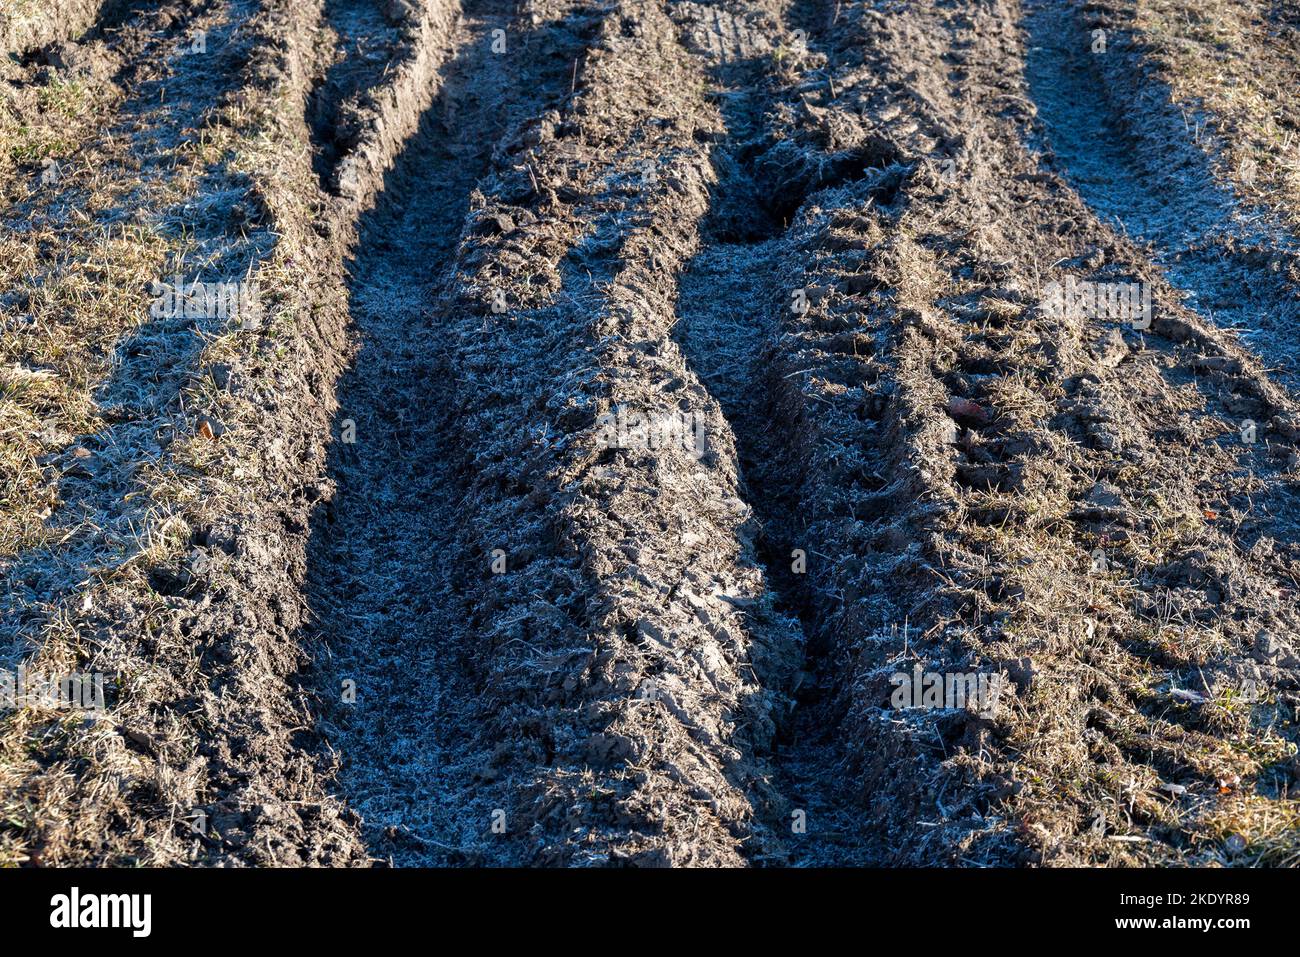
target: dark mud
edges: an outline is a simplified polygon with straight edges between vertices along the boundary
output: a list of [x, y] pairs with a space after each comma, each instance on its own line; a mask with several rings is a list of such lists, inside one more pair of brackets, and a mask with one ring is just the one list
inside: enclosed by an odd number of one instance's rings
[[[854, 151], [826, 162], [815, 174], [785, 179], [780, 145], [770, 137], [765, 118], [778, 103], [769, 59], [745, 41], [748, 30], [705, 18], [705, 37], [694, 44], [714, 54], [709, 72], [726, 133], [712, 146], [709, 157], [716, 180], [701, 227], [701, 245], [678, 280], [677, 321], [673, 333], [689, 364], [719, 404], [736, 443], [743, 500], [754, 510], [753, 548], [774, 612], [799, 625], [795, 642], [804, 660], [789, 690], [794, 708], [782, 723], [771, 754], [775, 787], [796, 819], [764, 821], [776, 835], [755, 845], [747, 856], [751, 863], [808, 865], [867, 864], [871, 859], [849, 795], [841, 789], [833, 722], [825, 711], [833, 642], [823, 631], [806, 577], [811, 542], [800, 504], [803, 469], [782, 434], [786, 428], [768, 368], [781, 326], [782, 309], [798, 308], [796, 293], [806, 297], [805, 289], [772, 287], [790, 243], [787, 230], [807, 200], [844, 182], [868, 178], [871, 157]], [[785, 42], [793, 43], [796, 29], [815, 36], [826, 27], [828, 10], [790, 10]]]
[[402, 34], [403, 18], [386, 16], [380, 0], [330, 0], [325, 7], [329, 40], [333, 44], [328, 69], [317, 81], [308, 104], [307, 119], [313, 134], [313, 165], [325, 189], [333, 189], [332, 177], [341, 156], [357, 146], [363, 133], [367, 111], [373, 105], [366, 102], [366, 95], [392, 67], [392, 61]]

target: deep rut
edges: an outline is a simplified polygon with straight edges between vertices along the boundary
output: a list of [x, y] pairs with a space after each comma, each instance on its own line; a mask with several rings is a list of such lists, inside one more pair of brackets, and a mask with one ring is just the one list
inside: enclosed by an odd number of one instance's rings
[[325, 188], [330, 188], [330, 180], [341, 153], [356, 144], [357, 136], [354, 101], [360, 98], [388, 70], [392, 44], [396, 44], [399, 31], [385, 16], [376, 0], [328, 0], [324, 10], [335, 41], [334, 60], [313, 91], [307, 109], [307, 117], [313, 133], [313, 165]]
[[[339, 786], [364, 819], [370, 853], [405, 864], [433, 862], [460, 845], [458, 831], [470, 825], [463, 813], [464, 783], [458, 776], [455, 731], [446, 726], [447, 666], [443, 652], [460, 626], [448, 585], [459, 554], [454, 541], [456, 484], [450, 470], [456, 423], [447, 420], [447, 382], [440, 372], [443, 334], [428, 321], [436, 292], [458, 242], [470, 192], [489, 160], [494, 104], [511, 78], [489, 50], [490, 30], [505, 25], [502, 3], [471, 3], [450, 41], [457, 53], [444, 69], [441, 88], [418, 133], [386, 178], [374, 212], [363, 220], [350, 270], [350, 310], [360, 343], [354, 364], [339, 386], [339, 405], [330, 471], [338, 489], [317, 515], [310, 558], [309, 589], [323, 653], [322, 695], [332, 694], [322, 730], [342, 756]], [[355, 688], [355, 703], [344, 699], [344, 685]]]
[[[779, 841], [790, 864], [863, 865], [861, 829], [845, 819], [849, 809], [836, 790], [834, 747], [827, 727], [819, 722], [820, 689], [828, 685], [826, 647], [816, 639], [818, 621], [801, 571], [795, 572], [795, 550], [803, 551], [805, 563], [810, 544], [798, 512], [797, 471], [774, 439], [771, 397], [757, 384], [763, 382], [762, 363], [777, 325], [767, 295], [767, 275], [777, 265], [781, 235], [754, 243], [717, 241], [705, 244], [683, 275], [679, 287], [677, 338], [690, 365], [720, 405], [735, 436], [743, 481], [742, 497], [754, 509], [759, 525], [754, 548], [773, 598], [774, 609], [788, 619], [800, 622], [805, 659], [794, 711], [778, 739], [773, 757], [776, 789], [802, 817], [808, 832], [793, 831]], [[771, 851], [764, 845], [763, 854], [749, 858], [754, 863], [765, 864]], [[720, 214], [735, 198], [720, 204]]]
[[[769, 821], [774, 840], [758, 842], [747, 851], [751, 863], [805, 866], [863, 865], [870, 861], [861, 820], [840, 787], [832, 723], [826, 723], [826, 690], [832, 683], [829, 643], [805, 574], [810, 550], [816, 551], [800, 509], [801, 470], [781, 436], [780, 409], [764, 367], [782, 327], [781, 310], [790, 308], [795, 289], [784, 289], [779, 278], [788, 244], [788, 227], [811, 194], [865, 176], [865, 162], [842, 162], [817, 175], [776, 184], [770, 164], [774, 144], [765, 128], [765, 117], [775, 108], [762, 56], [729, 56], [712, 70], [727, 136], [709, 154], [718, 180], [701, 227], [701, 246], [679, 279], [675, 337], [692, 369], [719, 404], [736, 441], [742, 483], [741, 496], [758, 518], [753, 550], [777, 614], [795, 625], [804, 660], [794, 686], [792, 707], [775, 742], [771, 761], [774, 787], [789, 806], [792, 818]], [[794, 4], [782, 12], [790, 36], [810, 37], [813, 45], [834, 14], [825, 4]], [[794, 276], [783, 285], [798, 286]]]

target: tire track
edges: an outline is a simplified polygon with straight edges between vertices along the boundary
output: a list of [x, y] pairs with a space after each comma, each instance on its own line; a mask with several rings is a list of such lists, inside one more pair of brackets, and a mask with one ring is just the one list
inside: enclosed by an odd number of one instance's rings
[[[312, 92], [307, 111], [308, 122], [313, 132], [313, 164], [324, 189], [336, 189], [332, 181], [340, 156], [356, 146], [365, 120], [363, 99], [391, 68], [403, 20], [402, 16], [389, 17], [376, 0], [331, 0], [326, 5], [326, 17], [333, 45], [332, 61]], [[405, 7], [412, 14], [415, 8]]]
[[[464, 560], [457, 581], [467, 624], [458, 656], [467, 688], [465, 726], [482, 761], [480, 790], [503, 812], [504, 833], [495, 839], [514, 861], [554, 864], [714, 865], [743, 863], [739, 847], [762, 838], [755, 827], [775, 801], [762, 763], [783, 701], [762, 684], [787, 685], [789, 624], [768, 615], [761, 602], [763, 586], [742, 535], [748, 511], [736, 495], [734, 454], [722, 415], [670, 340], [676, 272], [689, 256], [706, 202], [699, 64], [679, 46], [676, 27], [657, 5], [630, 0], [589, 15], [562, 4], [538, 5], [541, 20], [571, 22], [583, 35], [570, 62], [572, 98], [500, 142], [497, 165], [474, 202], [447, 311], [455, 333], [451, 370], [460, 384], [457, 405], [466, 446], [459, 457], [467, 488], [460, 531]], [[688, 416], [708, 438], [705, 455], [612, 428], [619, 409], [638, 414]], [[489, 570], [494, 553], [506, 563], [501, 575]], [[503, 292], [506, 313], [490, 308]]]
[[[47, 232], [67, 251], [5, 307], [53, 309], [47, 291], [105, 290], [123, 277], [74, 240], [84, 213], [153, 215], [171, 245], [146, 248], [137, 280], [169, 262], [214, 279], [245, 271], [269, 290], [266, 325], [235, 331], [163, 319], [97, 334], [117, 355], [107, 380], [77, 373], [85, 405], [107, 420], [68, 431], [81, 450], [54, 460], [64, 497], [46, 532], [76, 512], [75, 533], [10, 565], [0, 619], [60, 668], [87, 662], [133, 676], [110, 720], [76, 726], [28, 711], [0, 723], [0, 851], [4, 860], [393, 865], [1264, 864], [1294, 861], [1300, 664], [1295, 509], [1300, 407], [1214, 322], [1285, 304], [1282, 285], [1250, 281], [1261, 267], [1207, 180], [1171, 219], [1147, 169], [1106, 143], [1071, 98], [1115, 80], [1074, 59], [1024, 65], [1020, 7], [1013, 0], [863, 4], [540, 0], [378, 5], [360, 0], [231, 0], [216, 39], [239, 38], [212, 79], [192, 60], [162, 87], [143, 83], [94, 142], [128, 131], [141, 166], [115, 154], [102, 197], [88, 173], [12, 214], [31, 218], [25, 254], [44, 265]], [[1148, 283], [1157, 312], [1151, 329], [1050, 313], [1044, 284], [1067, 276]], [[1006, 679], [995, 705], [896, 706], [893, 679], [914, 669]], [[56, 379], [0, 369], [0, 396], [51, 412]], [[1038, 91], [1069, 182], [1046, 171], [1025, 133]], [[1062, 44], [1062, 30], [1037, 11], [1028, 36]], [[137, 520], [150, 528], [148, 546], [117, 554]], [[1149, 244], [1145, 250], [1100, 219], [1114, 211]], [[1255, 445], [1237, 438], [1244, 416], [1260, 425]], [[158, 462], [131, 458], [159, 440]]]
[[873, 152], [874, 143], [810, 163], [771, 134], [767, 116], [780, 106], [781, 77], [772, 73], [772, 50], [799, 57], [829, 24], [832, 12], [825, 4], [774, 5], [766, 15], [755, 7], [722, 6], [684, 10], [678, 17], [688, 44], [711, 59], [712, 96], [726, 134], [712, 144], [709, 156], [717, 182], [711, 190], [709, 212], [701, 227], [702, 243], [679, 279], [675, 335], [687, 360], [720, 405], [736, 441], [742, 480], [741, 497], [756, 513], [751, 559], [760, 570], [774, 615], [790, 622], [802, 663], [793, 681], [771, 690], [789, 701], [770, 755], [779, 801], [764, 809], [763, 839], [746, 849], [746, 859], [755, 864], [862, 865], [870, 862], [869, 836], [854, 814], [835, 769], [840, 758], [821, 713], [834, 638], [824, 633], [804, 574], [808, 563], [819, 561], [807, 532], [807, 514], [800, 511], [801, 468], [779, 432], [774, 386], [765, 369], [791, 301], [772, 288], [772, 274], [782, 269], [790, 240], [787, 229], [811, 196], [833, 195], [838, 186], [867, 178], [871, 167], [888, 165], [890, 158]]
[[[777, 249], [766, 310], [783, 318], [766, 365], [775, 427], [801, 494], [796, 507], [820, 553], [810, 564], [803, 621], [812, 649], [823, 636], [827, 692], [812, 713], [843, 747], [839, 761], [788, 755], [796, 774], [828, 767], [844, 782], [830, 806], [859, 812], [860, 859], [905, 863], [1225, 861], [1220, 842], [1237, 827], [1256, 860], [1287, 854], [1269, 821], [1290, 819], [1286, 671], [1258, 665], [1258, 632], [1286, 619], [1293, 559], [1232, 543], [1253, 494], [1283, 487], [1292, 401], [1261, 374], [1257, 364], [1183, 307], [1138, 250], [1091, 220], [1074, 195], [1040, 176], [1020, 145], [1021, 93], [998, 65], [1019, 57], [1012, 10], [922, 5], [897, 16], [847, 9], [844, 27], [823, 39], [831, 63], [811, 59], [786, 80], [787, 109], [772, 108], [784, 169], [817, 168], [828, 144], [885, 142], [898, 161], [803, 206]], [[1098, 269], [1154, 282], [1158, 314], [1150, 339], [1048, 319], [1033, 303], [1052, 271]], [[892, 708], [890, 676], [915, 664], [937, 673], [1000, 673], [1007, 682], [995, 714]], [[1243, 414], [1270, 422], [1270, 447], [1250, 450], [1223, 438]], [[1223, 707], [1225, 690], [1256, 679], [1271, 689], [1252, 708]], [[1086, 558], [1100, 543], [1116, 564], [1111, 577], [1089, 574]], [[1251, 515], [1282, 540], [1289, 526], [1264, 512]], [[789, 313], [791, 288], [807, 293], [807, 314]], [[1179, 693], [1190, 686], [1204, 703], [1179, 712]], [[943, 62], [942, 80], [924, 63]], [[896, 83], [913, 95], [900, 104]]]
[[[380, 183], [363, 187], [343, 202], [359, 201], [363, 190], [374, 194], [374, 211], [361, 218], [350, 268], [349, 311], [360, 344], [353, 365], [339, 385], [335, 439], [327, 468], [336, 489], [313, 521], [308, 587], [323, 667], [313, 681], [325, 702], [320, 730], [341, 759], [338, 784], [350, 806], [362, 815], [370, 854], [400, 864], [509, 862], [490, 832], [493, 808], [477, 778], [489, 756], [475, 750], [463, 721], [474, 692], [458, 680], [454, 649], [473, 647], [457, 593], [458, 566], [466, 561], [459, 530], [463, 483], [456, 467], [462, 422], [455, 413], [458, 386], [448, 370], [447, 337], [439, 296], [454, 264], [473, 190], [492, 168], [493, 146], [519, 119], [531, 120], [562, 95], [568, 75], [529, 54], [531, 42], [514, 15], [515, 4], [499, 0], [472, 1], [441, 44], [451, 51], [434, 82], [436, 96], [420, 91], [416, 101], [430, 102], [412, 139], [391, 159], [372, 168], [392, 167]], [[400, 79], [391, 93], [399, 119], [411, 111]], [[492, 49], [497, 31], [509, 31], [515, 56]], [[341, 700], [345, 681], [356, 688], [355, 701]], [[412, 57], [432, 61], [426, 50]]]
[[1152, 260], [1183, 294], [1189, 306], [1239, 337], [1283, 370], [1287, 382], [1295, 384], [1300, 343], [1293, 332], [1300, 317], [1300, 300], [1286, 275], [1288, 265], [1294, 270], [1300, 245], [1278, 224], [1242, 208], [1227, 185], [1216, 180], [1206, 155], [1171, 127], [1174, 121], [1167, 87], [1124, 55], [1124, 36], [1112, 30], [1108, 43], [1115, 49], [1092, 52], [1094, 32], [1074, 5], [1029, 3], [1025, 23], [1030, 39], [1025, 74], [1052, 163], [1103, 221], [1116, 224], [1138, 242], [1150, 246]]
[[436, 101], [379, 192], [375, 211], [360, 223], [349, 292], [351, 319], [361, 339], [355, 362], [338, 386], [339, 419], [328, 467], [336, 491], [314, 522], [308, 574], [308, 592], [328, 665], [321, 694], [338, 703], [346, 681], [357, 689], [355, 700], [326, 706], [322, 732], [341, 757], [339, 785], [348, 802], [364, 819], [370, 854], [402, 864], [427, 862], [458, 846], [465, 786], [457, 777], [441, 718], [447, 713], [443, 649], [459, 624], [451, 610], [447, 564], [454, 559], [455, 484], [446, 443], [455, 426], [446, 416], [447, 397], [436, 345], [429, 341], [425, 315], [458, 238], [469, 191], [484, 168], [481, 150], [473, 150], [460, 129], [442, 130], [443, 115], [491, 76], [482, 49], [488, 28], [504, 20], [489, 3], [470, 4], [446, 41], [453, 54], [443, 71]]
[[421, 0], [417, 3], [386, 4], [381, 14], [377, 0], [341, 0], [330, 7], [331, 33], [336, 44], [330, 66], [317, 81], [308, 105], [308, 120], [313, 132], [315, 167], [325, 190], [341, 197], [353, 218], [368, 207], [377, 184], [417, 129], [421, 118], [431, 105], [439, 71], [450, 52], [445, 44], [460, 6], [448, 0]]

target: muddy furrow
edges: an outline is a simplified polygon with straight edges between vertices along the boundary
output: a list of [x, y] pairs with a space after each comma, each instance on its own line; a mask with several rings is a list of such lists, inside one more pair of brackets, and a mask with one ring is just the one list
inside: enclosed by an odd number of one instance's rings
[[[951, 858], [957, 842], [934, 822], [925, 800], [937, 794], [960, 809], [975, 795], [945, 797], [933, 764], [933, 750], [963, 741], [973, 716], [958, 709], [918, 719], [882, 708], [878, 682], [911, 663], [927, 617], [917, 601], [926, 590], [934, 507], [913, 469], [924, 441], [911, 432], [918, 423], [901, 400], [904, 372], [896, 355], [910, 322], [861, 305], [896, 284], [881, 275], [879, 255], [909, 202], [900, 187], [917, 169], [918, 150], [959, 157], [963, 139], [944, 120], [952, 106], [944, 91], [916, 83], [919, 103], [899, 113], [892, 85], [909, 74], [907, 60], [895, 65], [897, 44], [939, 46], [943, 32], [909, 30], [905, 21], [891, 37], [878, 18], [865, 30], [853, 14], [840, 24], [830, 5], [808, 4], [789, 11], [789, 28], [803, 31], [808, 48], [771, 81], [783, 109], [768, 109], [767, 148], [754, 164], [761, 173], [812, 186], [812, 196], [791, 205], [790, 224], [770, 253], [765, 274], [774, 278], [759, 306], [779, 321], [762, 350], [758, 382], [766, 399], [768, 463], [760, 475], [779, 475], [783, 490], [771, 524], [784, 543], [775, 557], [790, 565], [798, 555], [801, 575], [785, 575], [809, 641], [801, 699], [778, 763], [790, 793], [809, 796], [808, 838], [799, 843], [800, 859], [811, 863], [935, 862]], [[935, 648], [935, 661], [977, 670], [981, 662], [951, 646]], [[838, 87], [859, 115], [880, 117], [884, 123], [846, 123], [836, 116]], [[838, 167], [850, 174], [825, 180], [824, 170]]]
[[[1286, 715], [1295, 684], [1287, 644], [1295, 558], [1290, 552], [1294, 403], [1246, 354], [1191, 310], [1140, 249], [1096, 220], [1070, 191], [1040, 173], [1020, 142], [1024, 95], [994, 64], [1020, 58], [1012, 8], [948, 10], [914, 6], [887, 14], [843, 10], [836, 31], [810, 35], [811, 57], [792, 65], [787, 110], [770, 109], [780, 161], [757, 159], [758, 170], [826, 169], [827, 146], [868, 148], [878, 170], [805, 200], [767, 259], [774, 280], [758, 312], [783, 317], [764, 359], [774, 433], [810, 551], [800, 604], [815, 692], [804, 706], [839, 752], [799, 747], [797, 711], [793, 746], [781, 762], [793, 775], [835, 774], [844, 782], [831, 804], [856, 803], [869, 835], [858, 859], [916, 863], [1213, 861], [1244, 845], [1257, 860], [1284, 860], [1295, 732]], [[1152, 283], [1157, 315], [1146, 335], [1119, 322], [1062, 320], [1042, 308], [1046, 281], [1077, 270], [1076, 276]], [[918, 667], [926, 673], [998, 675], [1002, 687], [994, 708], [897, 709], [893, 678]], [[1236, 436], [1245, 417], [1264, 424], [1254, 445]], [[791, 311], [791, 290], [803, 290], [806, 309]], [[941, 78], [920, 64], [941, 61], [949, 72]]]
[[415, 132], [439, 87], [436, 76], [453, 49], [446, 43], [460, 6], [448, 0], [421, 0], [417, 3], [387, 4], [374, 0], [340, 0], [326, 5], [332, 49], [325, 72], [317, 79], [308, 108], [308, 121], [313, 131], [314, 163], [324, 189], [343, 198], [352, 216], [367, 208], [384, 173]]
[[456, 589], [464, 622], [453, 637], [457, 688], [448, 722], [462, 729], [483, 814], [473, 821], [486, 854], [515, 862], [587, 864], [738, 864], [756, 818], [775, 802], [756, 754], [768, 747], [782, 700], [761, 685], [785, 686], [794, 636], [787, 622], [762, 605], [765, 588], [744, 541], [748, 512], [737, 495], [734, 455], [725, 421], [670, 339], [676, 275], [694, 248], [708, 171], [697, 61], [678, 43], [676, 26], [654, 5], [629, 1], [592, 16], [562, 5], [537, 5], [533, 16], [580, 38], [570, 50], [541, 46], [568, 68], [572, 98], [506, 133], [472, 201], [448, 304], [433, 313], [451, 335], [448, 374], [454, 382], [458, 472], [465, 494], [458, 504]]
[[[326, 190], [334, 189], [332, 179], [341, 155], [356, 145], [365, 121], [365, 97], [392, 68], [402, 26], [412, 26], [404, 22], [402, 13], [413, 14], [416, 8], [390, 6], [371, 0], [335, 0], [326, 4], [326, 15], [332, 48], [327, 69], [319, 79], [308, 106], [308, 120], [313, 132], [313, 164]], [[389, 16], [387, 10], [393, 10], [398, 16]]]
[[784, 813], [763, 819], [767, 839], [745, 849], [752, 864], [865, 865], [875, 860], [869, 838], [836, 770], [841, 754], [819, 719], [824, 684], [829, 681], [828, 636], [821, 633], [806, 569], [821, 557], [807, 533], [807, 516], [800, 510], [802, 466], [784, 442], [767, 368], [771, 343], [780, 333], [782, 313], [795, 305], [793, 285], [783, 302], [770, 281], [781, 268], [790, 225], [810, 196], [870, 178], [872, 168], [889, 162], [876, 141], [844, 142], [810, 159], [771, 136], [770, 115], [785, 108], [783, 62], [815, 58], [808, 44], [829, 26], [830, 9], [817, 5], [715, 5], [707, 7], [683, 4], [675, 14], [688, 46], [706, 58], [712, 96], [725, 136], [715, 137], [708, 156], [715, 176], [700, 246], [679, 279], [675, 335], [691, 367], [718, 401], [736, 441], [742, 498], [756, 514], [749, 558], [761, 568], [772, 613], [790, 621], [799, 665], [787, 684], [772, 688], [790, 702], [768, 756]]
[[[450, 50], [419, 128], [380, 183], [372, 186], [376, 209], [361, 220], [350, 265], [350, 318], [359, 340], [355, 362], [338, 387], [333, 451], [327, 467], [336, 491], [314, 520], [308, 580], [321, 670], [314, 680], [325, 700], [321, 731], [342, 759], [338, 783], [350, 806], [362, 815], [370, 854], [402, 864], [509, 862], [491, 836], [492, 810], [477, 776], [491, 755], [474, 749], [457, 696], [472, 693], [457, 682], [453, 649], [472, 645], [455, 590], [458, 566], [466, 560], [457, 533], [464, 489], [455, 469], [465, 425], [453, 415], [457, 387], [448, 373], [447, 336], [429, 318], [452, 266], [473, 190], [491, 166], [493, 146], [516, 121], [533, 119], [567, 97], [571, 73], [563, 59], [541, 51], [508, 2], [468, 3], [454, 31], [442, 40]], [[493, 52], [493, 31], [507, 31], [516, 49]]]
[[[800, 623], [801, 670], [785, 688], [797, 706], [783, 718], [772, 763], [775, 783], [794, 819], [770, 821], [782, 831], [781, 854], [760, 845], [749, 858], [757, 863], [864, 864], [894, 860], [899, 852], [888, 822], [918, 816], [912, 795], [926, 786], [902, 777], [877, 793], [867, 818], [860, 789], [845, 770], [869, 762], [883, 767], [908, 756], [877, 732], [846, 731], [842, 678], [848, 653], [871, 626], [870, 642], [904, 634], [906, 615], [878, 611], [871, 623], [853, 609], [865, 602], [889, 605], [883, 582], [845, 584], [834, 571], [848, 559], [838, 549], [864, 550], [860, 538], [847, 546], [839, 515], [882, 527], [867, 560], [881, 558], [908, 538], [903, 529], [888, 526], [889, 517], [904, 512], [910, 487], [899, 467], [901, 435], [886, 430], [892, 385], [889, 365], [876, 358], [891, 324], [866, 322], [843, 299], [878, 287], [881, 281], [863, 273], [869, 241], [852, 233], [871, 219], [849, 208], [834, 214], [832, 236], [826, 236], [828, 211], [858, 202], [891, 204], [905, 170], [899, 150], [916, 149], [917, 121], [890, 108], [878, 112], [898, 122], [892, 130], [832, 123], [836, 84], [854, 87], [854, 96], [893, 99], [887, 69], [863, 78], [857, 48], [835, 43], [837, 12], [830, 4], [797, 4], [762, 14], [750, 6], [712, 7], [682, 18], [697, 47], [713, 54], [712, 76], [728, 136], [714, 147], [711, 157], [718, 179], [701, 249], [681, 279], [678, 335], [694, 367], [719, 399], [738, 440], [746, 498], [758, 515], [757, 549], [776, 609]], [[840, 254], [829, 278], [808, 270], [809, 258], [823, 245]], [[905, 554], [881, 568], [908, 568]], [[914, 859], [933, 862], [937, 857], [919, 849]]]

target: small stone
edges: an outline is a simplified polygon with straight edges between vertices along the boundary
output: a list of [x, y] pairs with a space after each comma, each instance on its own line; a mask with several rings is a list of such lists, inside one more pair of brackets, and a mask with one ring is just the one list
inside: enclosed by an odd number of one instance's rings
[[1269, 631], [1261, 631], [1256, 635], [1253, 653], [1255, 660], [1265, 663], [1270, 662], [1279, 655], [1281, 648], [1276, 638]]
[[1118, 489], [1114, 486], [1104, 482], [1096, 482], [1087, 495], [1088, 503], [1098, 508], [1107, 509], [1120, 508], [1123, 504], [1122, 498]]
[[813, 305], [819, 304], [830, 297], [835, 287], [828, 285], [810, 285], [805, 288], [805, 292], [808, 302]]
[[190, 552], [188, 563], [190, 572], [195, 576], [204, 576], [211, 570], [212, 564], [212, 560], [210, 556], [200, 548], [195, 548]]

